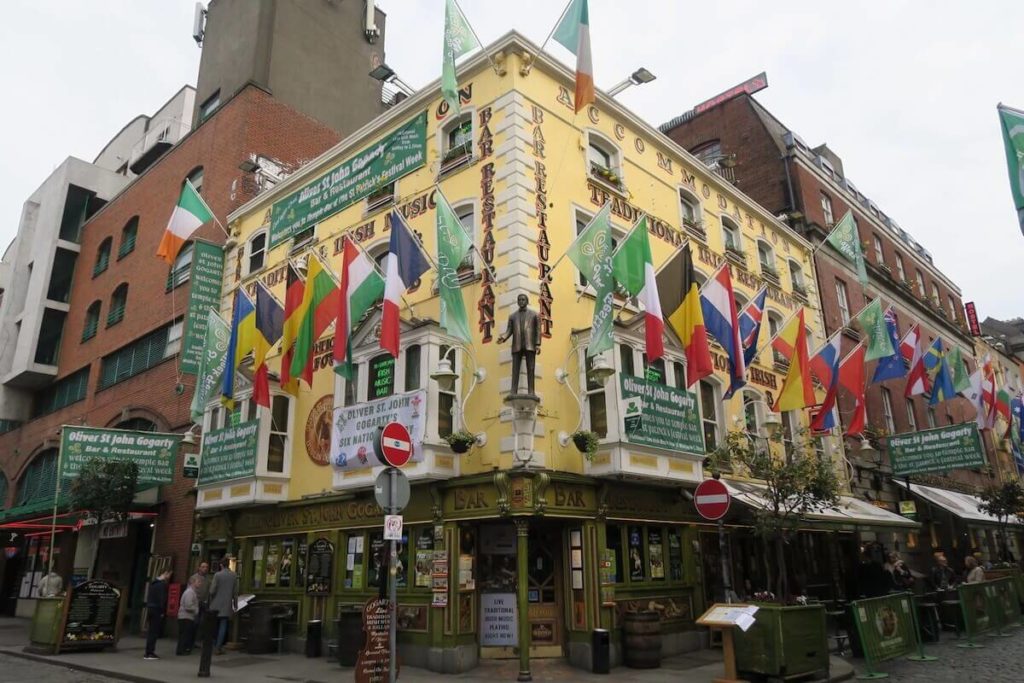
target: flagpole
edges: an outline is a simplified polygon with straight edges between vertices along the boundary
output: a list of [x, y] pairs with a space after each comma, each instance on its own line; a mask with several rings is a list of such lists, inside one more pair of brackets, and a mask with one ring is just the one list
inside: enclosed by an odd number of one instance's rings
[[[569, 251], [590, 226], [596, 216], [602, 211], [611, 203], [609, 199], [605, 202], [591, 220], [584, 228], [584, 230], [577, 234], [568, 247], [558, 258], [548, 271], [548, 281], [550, 281], [550, 276], [561, 262], [565, 259]], [[610, 222], [610, 214], [609, 216], [609, 224]], [[612, 255], [614, 257], [614, 251]]]
[[201, 194], [194, 186], [189, 179], [186, 179], [186, 183], [190, 186], [202, 204], [211, 215], [215, 223], [224, 233], [226, 237], [230, 237], [230, 233], [228, 231], [220, 222], [215, 213], [205, 201]]
[[[457, 0], [452, 0], [455, 5], [465, 20], [465, 23], [469, 28], [481, 49], [483, 50], [483, 44], [472, 25], [468, 20], [465, 13], [459, 4]], [[491, 65], [493, 70], [497, 75], [501, 75], [499, 68], [493, 60], [488, 52], [484, 51], [484, 53]]]
[[48, 573], [53, 572], [54, 568], [54, 558], [55, 536], [56, 522], [58, 509], [61, 479], [61, 472], [63, 453], [63, 425], [60, 430], [61, 438], [61, 445], [58, 449], [58, 457], [55, 481], [54, 502], [52, 510], [49, 551], [48, 564]]
[[570, 0], [566, 5], [547, 36], [541, 45], [534, 58], [527, 66], [524, 73], [521, 75], [528, 76], [532, 71], [533, 65], [536, 59], [546, 46], [566, 15], [574, 1], [575, 0]]
[[[370, 255], [360, 243], [350, 237], [347, 233], [343, 233], [343, 236], [355, 245], [373, 266], [375, 270], [382, 278], [386, 283], [387, 276], [378, 263]], [[415, 317], [414, 309], [406, 299], [404, 293], [400, 296], [408, 311], [411, 316]], [[339, 292], [339, 296], [345, 296], [346, 292]]]
[[[491, 275], [492, 282], [497, 282], [497, 277], [492, 265], [487, 262], [472, 236], [465, 229], [461, 222], [457, 220], [460, 229], [469, 239], [471, 246], [471, 250], [476, 252], [481, 262]], [[441, 189], [439, 185], [435, 184], [437, 194], [443, 202], [451, 215], [455, 215], [454, 210]], [[435, 264], [435, 269], [440, 272], [439, 268]]]

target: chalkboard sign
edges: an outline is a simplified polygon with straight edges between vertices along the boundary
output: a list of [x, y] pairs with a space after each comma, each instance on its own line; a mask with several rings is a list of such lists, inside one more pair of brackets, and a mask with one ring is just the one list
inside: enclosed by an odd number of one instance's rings
[[312, 596], [325, 596], [330, 594], [331, 590], [333, 570], [334, 544], [324, 538], [317, 538], [309, 547], [306, 565], [306, 594]]
[[369, 367], [368, 401], [391, 396], [394, 392], [395, 368], [395, 358], [389, 354], [383, 354], [370, 360]]
[[60, 650], [100, 648], [116, 644], [119, 634], [119, 628], [122, 605], [122, 591], [112, 583], [104, 580], [90, 580], [71, 589], [66, 599], [61, 631]]
[[[365, 605], [363, 611], [363, 628], [365, 635], [364, 647], [358, 653], [354, 674], [355, 683], [380, 683], [389, 679], [389, 665], [398, 658], [392, 658], [389, 643], [389, 631], [391, 614], [390, 601], [382, 599], [371, 599]], [[396, 679], [398, 673], [396, 667]]]

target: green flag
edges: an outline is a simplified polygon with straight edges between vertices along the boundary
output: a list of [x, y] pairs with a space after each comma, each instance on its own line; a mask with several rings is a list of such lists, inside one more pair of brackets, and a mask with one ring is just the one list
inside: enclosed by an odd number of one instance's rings
[[1019, 111], [1000, 104], [997, 108], [999, 112], [1006, 154], [1012, 195], [1017, 212], [1021, 231], [1024, 233], [1024, 112]]
[[445, 13], [445, 25], [442, 66], [441, 89], [443, 99], [449, 103], [451, 113], [458, 114], [460, 110], [455, 64], [455, 60], [470, 51], [480, 46], [465, 17], [455, 0], [446, 0]]
[[468, 318], [463, 300], [458, 269], [466, 254], [472, 246], [472, 240], [440, 190], [438, 188], [436, 214], [438, 286], [440, 302], [440, 326], [452, 335], [468, 344], [471, 340]]
[[613, 347], [612, 332], [614, 317], [614, 282], [612, 264], [613, 247], [610, 220], [610, 203], [606, 203], [571, 244], [566, 255], [576, 266], [596, 293], [590, 341], [586, 355], [593, 356]]
[[867, 285], [868, 281], [862, 249], [856, 223], [851, 210], [847, 212], [835, 226], [826, 239], [829, 243], [856, 267], [858, 279], [863, 286]]
[[190, 409], [193, 422], [201, 423], [205, 412], [206, 404], [218, 395], [230, 336], [230, 326], [213, 309], [209, 309], [207, 327], [198, 369], [195, 389]]
[[895, 353], [881, 304], [881, 299], [877, 298], [869, 304], [857, 315], [855, 319], [861, 329], [867, 337], [865, 361], [891, 356]]
[[952, 375], [952, 379], [954, 390], [958, 393], [966, 391], [971, 385], [970, 377], [968, 372], [959, 347], [954, 346], [946, 353], [946, 361]]

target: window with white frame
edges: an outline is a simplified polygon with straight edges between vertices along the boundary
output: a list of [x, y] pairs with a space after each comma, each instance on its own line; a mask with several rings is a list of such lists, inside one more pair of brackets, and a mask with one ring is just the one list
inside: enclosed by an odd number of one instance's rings
[[850, 322], [851, 316], [846, 284], [842, 280], [837, 278], [835, 282], [837, 299], [837, 303], [841, 316], [842, 325], [846, 325]]
[[[469, 238], [476, 244], [476, 232], [475, 209], [474, 205], [470, 203], [452, 207], [459, 221]], [[471, 278], [475, 274], [473, 249], [469, 249], [457, 268], [460, 278], [460, 282]]]
[[183, 319], [179, 319], [168, 328], [167, 341], [164, 353], [164, 358], [169, 358], [178, 353], [181, 348], [183, 333]]
[[[776, 312], [769, 310], [766, 314], [769, 334], [769, 338], [772, 338], [780, 332], [783, 322], [782, 317]], [[772, 357], [775, 364], [786, 364], [787, 360], [784, 355], [773, 347], [772, 353]]]
[[916, 276], [917, 290], [919, 295], [923, 300], [926, 296], [925, 284], [923, 272], [919, 269], [916, 269]]
[[797, 420], [797, 411], [784, 411], [780, 416], [782, 431], [782, 443], [785, 459], [789, 462], [793, 461], [798, 454], [799, 444], [797, 437], [799, 433], [799, 424]]
[[246, 275], [259, 271], [265, 264], [267, 232], [263, 231], [259, 231], [250, 237], [246, 246]]
[[890, 390], [884, 387], [881, 389], [883, 413], [886, 428], [889, 434], [895, 433], [895, 429], [893, 409], [891, 394]]
[[735, 221], [728, 217], [722, 216], [721, 220], [724, 246], [727, 251], [731, 251], [742, 255], [742, 250], [741, 231], [739, 225]]
[[619, 149], [609, 141], [592, 132], [588, 136], [587, 159], [587, 169], [588, 175], [621, 190], [623, 185]]
[[396, 202], [397, 186], [397, 181], [393, 181], [375, 189], [366, 199], [366, 213], [375, 212]]
[[442, 143], [441, 172], [446, 173], [471, 161], [473, 148], [473, 115], [471, 111], [466, 111], [443, 127], [442, 134]]
[[931, 295], [932, 303], [937, 306], [941, 306], [940, 292], [937, 284], [933, 282], [931, 285]]
[[604, 439], [608, 434], [608, 414], [606, 394], [606, 388], [599, 382], [589, 376], [596, 357], [587, 357], [585, 353], [585, 402], [590, 428], [599, 438]]
[[712, 452], [721, 445], [722, 423], [722, 410], [723, 404], [720, 385], [716, 382], [707, 379], [703, 379], [698, 382], [701, 416], [706, 452]]
[[765, 402], [759, 393], [753, 390], [743, 390], [743, 422], [744, 430], [748, 436], [755, 441], [762, 438], [763, 433], [764, 421], [762, 406]]
[[896, 258], [897, 273], [900, 281], [905, 282], [907, 278], [905, 268], [904, 261], [902, 255], [898, 254], [897, 253]]
[[757, 246], [759, 262], [762, 270], [765, 274], [772, 276], [776, 276], [774, 253], [770, 245], [764, 241], [758, 240]]
[[252, 396], [250, 391], [236, 394], [234, 411], [227, 410], [218, 403], [208, 405], [204, 418], [203, 429], [204, 433], [225, 427], [231, 424], [259, 420], [257, 452], [258, 456], [256, 474], [283, 474], [289, 471], [291, 448], [290, 431], [290, 421], [292, 417], [292, 398], [285, 394], [271, 392], [271, 408], [260, 410]]
[[268, 414], [270, 418], [266, 468], [268, 472], [279, 473], [284, 473], [285, 459], [289, 443], [289, 424], [290, 398], [285, 395], [272, 395], [271, 400], [271, 409]]
[[950, 318], [954, 321], [959, 319], [958, 312], [958, 307], [955, 299], [952, 295], [948, 295], [948, 303]]
[[679, 194], [681, 215], [684, 226], [689, 227], [699, 227], [702, 219], [702, 211], [700, 202], [695, 195], [684, 189], [680, 189]]
[[885, 265], [884, 257], [883, 244], [881, 238], [877, 234], [873, 234], [873, 246], [876, 263], [879, 265]]
[[194, 243], [190, 241], [184, 244], [181, 248], [168, 275], [165, 288], [168, 292], [187, 282], [190, 278], [194, 247]]
[[907, 414], [908, 424], [910, 428], [910, 431], [918, 431], [914, 402], [912, 398], [907, 398], [905, 399]]
[[831, 198], [826, 193], [822, 192], [821, 195], [821, 205], [824, 217], [826, 227], [831, 227], [834, 223], [834, 216]]
[[789, 260], [789, 266], [792, 284], [793, 289], [799, 292], [806, 292], [806, 288], [802, 268], [795, 260]]

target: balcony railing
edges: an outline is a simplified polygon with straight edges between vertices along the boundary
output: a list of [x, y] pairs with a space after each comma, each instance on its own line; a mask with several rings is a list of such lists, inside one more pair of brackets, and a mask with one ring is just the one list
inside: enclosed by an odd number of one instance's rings
[[190, 130], [189, 122], [173, 119], [162, 119], [157, 121], [150, 121], [150, 128], [140, 140], [133, 146], [129, 156], [129, 166], [133, 173], [141, 173], [168, 149], [184, 137]]

